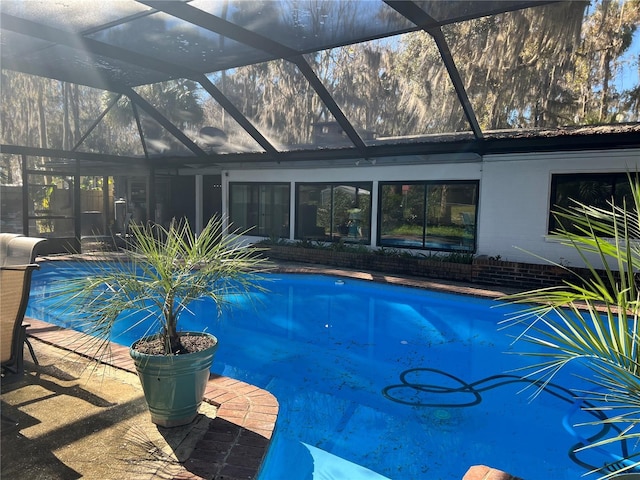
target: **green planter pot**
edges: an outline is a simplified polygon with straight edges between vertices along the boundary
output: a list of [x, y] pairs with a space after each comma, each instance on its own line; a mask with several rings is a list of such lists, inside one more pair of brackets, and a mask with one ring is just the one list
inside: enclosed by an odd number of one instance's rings
[[205, 390], [210, 374], [210, 370], [218, 344], [216, 337], [206, 333], [197, 333], [189, 332], [190, 335], [198, 335], [211, 337], [215, 340], [215, 344], [207, 349], [199, 352], [171, 356], [142, 354], [134, 350], [136, 343], [130, 348], [130, 354], [134, 361], [151, 416], [152, 422], [162, 427], [173, 427], [187, 424], [193, 421], [198, 413], [198, 409], [202, 402]]

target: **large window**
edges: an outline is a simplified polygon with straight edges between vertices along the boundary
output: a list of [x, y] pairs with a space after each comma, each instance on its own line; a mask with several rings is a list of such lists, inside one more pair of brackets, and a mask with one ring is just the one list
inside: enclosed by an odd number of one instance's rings
[[379, 245], [406, 248], [417, 248], [433, 250], [475, 252], [476, 218], [479, 181], [452, 181], [450, 182], [380, 182]]
[[371, 196], [372, 182], [367, 182], [334, 184], [330, 183], [314, 183], [296, 184], [296, 238], [326, 241], [340, 241], [362, 243], [370, 243], [370, 226]]
[[230, 220], [232, 224], [232, 229], [247, 230], [249, 235], [282, 238], [289, 238], [290, 187], [288, 183], [230, 183]]
[[[558, 174], [552, 176], [549, 229], [549, 233], [557, 231], [560, 225], [554, 215], [555, 212], [571, 206], [577, 202], [595, 207], [606, 208], [608, 203], [613, 199], [616, 205], [622, 205], [625, 198], [628, 206], [633, 206], [631, 195], [628, 175], [624, 173], [581, 173], [579, 174]], [[569, 224], [562, 225], [569, 231], [575, 231], [574, 226]]]

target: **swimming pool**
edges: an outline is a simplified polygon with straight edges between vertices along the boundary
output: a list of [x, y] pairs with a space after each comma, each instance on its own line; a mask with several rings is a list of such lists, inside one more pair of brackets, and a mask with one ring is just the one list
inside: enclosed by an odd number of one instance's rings
[[[267, 285], [271, 293], [234, 298], [234, 306], [219, 322], [208, 322], [220, 343], [212, 371], [259, 386], [273, 393], [281, 404], [274, 438], [259, 480], [346, 479], [350, 480], [407, 479], [451, 480], [462, 477], [470, 465], [487, 464], [530, 480], [542, 479], [575, 480], [594, 466], [601, 466], [613, 458], [595, 450], [570, 455], [578, 434], [584, 437], [600, 434], [595, 430], [571, 434], [573, 424], [594, 419], [577, 408], [569, 392], [556, 385], [532, 400], [531, 389], [521, 392], [525, 385], [509, 372], [528, 361], [520, 356], [504, 353], [512, 350], [509, 337], [496, 326], [506, 312], [489, 300], [324, 276], [273, 274]], [[52, 279], [81, 274], [74, 266], [50, 261], [34, 274], [28, 315], [62, 325], [45, 298], [46, 284]], [[192, 307], [193, 315], [182, 324], [184, 329], [202, 329], [197, 325], [214, 314], [211, 303], [199, 302]], [[129, 346], [140, 334], [128, 331], [112, 339]], [[578, 380], [566, 372], [554, 383], [578, 387]]]

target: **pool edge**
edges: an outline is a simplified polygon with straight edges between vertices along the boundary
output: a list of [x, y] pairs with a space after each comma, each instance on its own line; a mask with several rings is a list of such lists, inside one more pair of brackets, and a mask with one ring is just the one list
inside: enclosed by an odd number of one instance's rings
[[[200, 466], [211, 470], [209, 475], [188, 478], [223, 478], [232, 480], [238, 478], [257, 478], [258, 474], [267, 452], [275, 428], [279, 407], [278, 401], [273, 394], [256, 386], [228, 377], [211, 374], [206, 388], [204, 401], [218, 408], [215, 418], [223, 421], [212, 421], [208, 430], [196, 445], [190, 457], [184, 464], [196, 462]], [[85, 343], [86, 334], [54, 325], [31, 317], [25, 317], [25, 323], [29, 325], [26, 335], [41, 342], [86, 358], [94, 358]], [[136, 375], [136, 371], [127, 347], [110, 342], [110, 354], [103, 359], [102, 363]], [[220, 453], [225, 460], [221, 463], [207, 462], [207, 457], [213, 453], [214, 445], [216, 457], [220, 458]], [[225, 445], [227, 450], [221, 453], [220, 445]]]

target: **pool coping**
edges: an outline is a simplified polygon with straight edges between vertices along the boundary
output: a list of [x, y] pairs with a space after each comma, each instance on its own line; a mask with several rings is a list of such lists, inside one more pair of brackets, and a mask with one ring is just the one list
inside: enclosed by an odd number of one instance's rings
[[[185, 470], [179, 480], [214, 479], [223, 479], [227, 480], [256, 478], [265, 456], [274, 430], [279, 408], [277, 398], [268, 391], [242, 381], [219, 375], [211, 374], [205, 390], [204, 401], [217, 408], [216, 417], [210, 423], [207, 431], [196, 445], [189, 459], [184, 462]], [[94, 358], [87, 344], [85, 334], [33, 318], [25, 317], [25, 323], [29, 324], [27, 331], [28, 336], [42, 342], [86, 358]], [[101, 363], [137, 375], [128, 347], [110, 342], [110, 352]], [[190, 472], [194, 467], [200, 473], [196, 475]]]

